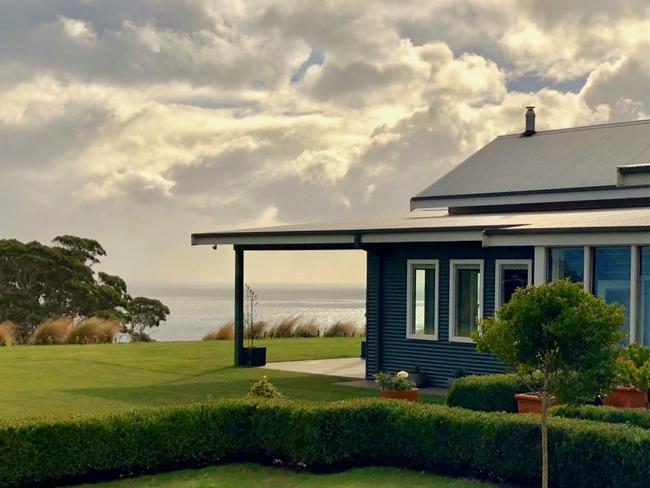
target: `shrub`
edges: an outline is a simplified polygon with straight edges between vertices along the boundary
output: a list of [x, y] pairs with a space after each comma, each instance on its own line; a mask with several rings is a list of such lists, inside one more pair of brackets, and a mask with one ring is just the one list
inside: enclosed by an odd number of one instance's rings
[[525, 385], [516, 374], [498, 374], [496, 375], [474, 376], [467, 376], [456, 379], [447, 395], [447, 405], [480, 411], [495, 412], [499, 411], [517, 413], [517, 403], [514, 394], [529, 391], [529, 387]]
[[68, 334], [72, 326], [72, 319], [68, 317], [57, 317], [55, 318], [47, 319], [37, 326], [31, 337], [30, 342], [35, 345], [65, 344], [67, 341]]
[[[254, 401], [249, 399], [155, 409], [111, 416], [15, 422], [0, 424], [0, 486], [47, 485], [160, 470], [237, 460], [280, 460], [289, 465], [321, 469], [342, 469], [356, 466], [385, 465], [527, 485], [539, 483], [540, 441], [540, 420], [533, 416], [474, 412], [440, 406], [368, 399], [322, 404], [281, 401]], [[644, 488], [650, 475], [650, 431], [632, 427], [551, 417], [549, 425], [550, 467], [555, 486], [570, 488]]]
[[650, 429], [650, 411], [646, 410], [628, 409], [609, 407], [598, 407], [589, 405], [585, 406], [572, 407], [572, 406], [563, 405], [552, 409], [552, 416], [588, 420], [619, 424], [625, 424], [646, 429]]
[[401, 391], [408, 391], [414, 389], [416, 386], [415, 382], [409, 379], [409, 374], [405, 371], [400, 371], [395, 374], [391, 374], [382, 372], [377, 373], [375, 377], [375, 381], [382, 390]]
[[224, 324], [216, 330], [207, 334], [203, 336], [202, 340], [206, 341], [217, 340], [234, 340], [234, 324], [232, 321]]
[[131, 332], [133, 333], [129, 334], [129, 339], [131, 343], [138, 342], [146, 342], [144, 343], [157, 342], [150, 335], [144, 332]]
[[269, 337], [278, 338], [286, 338], [294, 336], [294, 330], [298, 324], [301, 319], [300, 315], [283, 319], [273, 326], [269, 332]]
[[252, 385], [250, 390], [248, 394], [250, 396], [248, 397], [259, 398], [273, 399], [280, 398], [283, 396], [274, 384], [268, 380], [268, 378], [264, 375], [256, 382]]
[[67, 343], [78, 344], [109, 343], [114, 341], [115, 336], [120, 329], [120, 324], [118, 321], [108, 320], [97, 317], [90, 317], [72, 326], [68, 334], [67, 339]]
[[647, 391], [650, 386], [650, 348], [635, 344], [631, 344], [619, 351], [619, 355], [616, 361], [616, 384], [621, 385], [634, 387], [642, 391]]
[[347, 322], [337, 321], [324, 331], [323, 336], [326, 337], [353, 337], [358, 334], [358, 332], [355, 324], [351, 322]]
[[12, 346], [14, 343], [14, 333], [16, 328], [15, 324], [9, 321], [4, 322], [0, 323], [0, 346]]
[[300, 324], [295, 328], [294, 332], [294, 336], [299, 337], [320, 337], [320, 328], [317, 323], [311, 321], [306, 323]]

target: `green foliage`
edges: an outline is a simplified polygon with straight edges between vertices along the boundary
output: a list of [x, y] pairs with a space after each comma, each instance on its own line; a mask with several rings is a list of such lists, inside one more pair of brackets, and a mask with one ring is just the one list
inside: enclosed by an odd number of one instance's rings
[[405, 371], [401, 371], [394, 374], [380, 372], [375, 375], [375, 382], [379, 385], [382, 390], [403, 391], [408, 391], [414, 389], [416, 386], [414, 382], [408, 378], [408, 373]]
[[635, 344], [631, 344], [620, 350], [616, 363], [616, 384], [619, 385], [634, 387], [642, 391], [647, 391], [650, 386], [650, 348]]
[[273, 383], [269, 381], [265, 374], [259, 380], [252, 385], [248, 395], [254, 398], [260, 398], [273, 399], [280, 398], [283, 396], [277, 388]]
[[[526, 485], [538, 482], [539, 446], [539, 421], [535, 417], [493, 413], [489, 414], [439, 406], [370, 400], [361, 400], [322, 404], [275, 401], [271, 402], [247, 400], [164, 408], [98, 418], [45, 419], [35, 422], [0, 425], [0, 486], [17, 486], [29, 483], [42, 486], [81, 478], [86, 479], [217, 463], [234, 459], [241, 460], [277, 459], [290, 466], [306, 466], [312, 469], [342, 469], [355, 466], [384, 465]], [[553, 418], [550, 423], [550, 441], [553, 453], [550, 464], [555, 486], [571, 488], [644, 488], [650, 476], [650, 431], [632, 427], [567, 419]]]
[[481, 333], [474, 336], [479, 350], [493, 353], [497, 358], [510, 365], [526, 380], [531, 380], [535, 374], [541, 374], [545, 381], [541, 386], [541, 391], [554, 395], [562, 402], [576, 402], [589, 399], [609, 388], [613, 377], [617, 346], [621, 338], [620, 328], [624, 322], [623, 306], [606, 304], [602, 299], [585, 292], [582, 285], [563, 280], [556, 282], [517, 290], [509, 302], [498, 311], [495, 317], [486, 319], [481, 323]]
[[25, 342], [39, 324], [49, 318], [65, 316], [80, 318], [95, 317], [127, 323], [131, 320], [131, 314], [126, 313], [130, 308], [134, 310], [132, 327], [137, 330], [160, 322], [160, 312], [167, 309], [155, 299], [148, 306], [135, 300], [147, 301], [151, 299], [133, 299], [128, 295], [126, 283], [120, 277], [101, 272], [96, 274], [92, 268], [106, 252], [97, 241], [68, 235], [54, 238], [54, 247], [35, 242], [23, 243], [14, 239], [0, 240], [0, 322], [9, 320], [17, 324], [16, 335], [19, 342]]
[[529, 391], [531, 389], [517, 374], [497, 374], [499, 375], [469, 376], [456, 379], [446, 397], [447, 405], [479, 411], [494, 412], [499, 411], [517, 413], [517, 403], [514, 396], [515, 394]]
[[163, 304], [159, 300], [143, 297], [135, 297], [129, 302], [127, 306], [129, 321], [127, 332], [133, 336], [142, 336], [145, 330], [151, 328], [159, 326], [161, 322], [165, 321], [170, 312], [169, 308]]
[[619, 424], [625, 424], [646, 429], [650, 429], [650, 412], [646, 409], [636, 409], [608, 407], [598, 407], [590, 405], [580, 406], [575, 406], [561, 405], [551, 410], [553, 416], [561, 417], [579, 419]]

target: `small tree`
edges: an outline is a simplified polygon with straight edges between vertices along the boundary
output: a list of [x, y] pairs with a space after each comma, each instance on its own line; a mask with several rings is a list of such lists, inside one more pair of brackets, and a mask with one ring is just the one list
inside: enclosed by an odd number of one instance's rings
[[249, 338], [250, 348], [253, 349], [255, 336], [257, 335], [256, 326], [256, 314], [258, 298], [257, 297], [257, 293], [247, 284], [245, 284], [245, 288], [247, 305], [247, 311], [245, 320]]
[[501, 308], [494, 317], [483, 320], [478, 333], [473, 334], [479, 351], [491, 352], [498, 358], [513, 367], [526, 383], [537, 385], [541, 399], [542, 486], [548, 488], [548, 412], [549, 400], [555, 397], [561, 402], [574, 403], [587, 399], [591, 399], [608, 388], [614, 375], [617, 346], [622, 337], [620, 329], [624, 321], [623, 307], [618, 305], [608, 305], [602, 299], [585, 292], [582, 285], [565, 280], [534, 287], [522, 288], [516, 291], [508, 303]]
[[169, 308], [163, 304], [159, 300], [143, 297], [135, 297], [127, 304], [128, 316], [128, 324], [125, 331], [131, 336], [132, 340], [150, 340], [144, 330], [155, 327], [159, 327], [160, 323], [165, 321], [170, 312]]

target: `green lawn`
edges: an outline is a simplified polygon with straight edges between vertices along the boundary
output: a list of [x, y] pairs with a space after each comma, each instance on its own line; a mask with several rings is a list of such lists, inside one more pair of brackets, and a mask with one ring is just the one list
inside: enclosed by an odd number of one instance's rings
[[[338, 378], [257, 369], [232, 367], [233, 345], [231, 341], [151, 343], [92, 345], [39, 346], [0, 347], [0, 418], [16, 418], [51, 414], [86, 413], [101, 414], [136, 408], [201, 401], [210, 399], [239, 397], [247, 392], [252, 382], [265, 373], [289, 398], [323, 401], [378, 395], [375, 391], [334, 385]], [[360, 338], [294, 338], [258, 341], [268, 347], [268, 361], [279, 361], [357, 356], [360, 349]], [[442, 397], [429, 397], [434, 401], [441, 401]]]
[[288, 470], [249, 464], [236, 464], [207, 468], [199, 470], [185, 470], [153, 476], [145, 476], [137, 478], [93, 485], [82, 485], [86, 487], [123, 488], [158, 487], [193, 488], [323, 488], [373, 488], [377, 487], [388, 488], [493, 488], [498, 485], [476, 481], [436, 476], [426, 473], [388, 468], [364, 468], [350, 470], [342, 473], [328, 474], [297, 473]]

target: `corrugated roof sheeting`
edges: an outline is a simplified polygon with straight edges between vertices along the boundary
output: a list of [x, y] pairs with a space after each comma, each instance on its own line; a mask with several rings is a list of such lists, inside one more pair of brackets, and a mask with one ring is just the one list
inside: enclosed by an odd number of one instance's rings
[[611, 186], [616, 185], [617, 166], [650, 162], [650, 120], [646, 120], [558, 130], [541, 131], [530, 137], [524, 137], [519, 134], [498, 137], [418, 194], [415, 198], [424, 198], [574, 188]]

